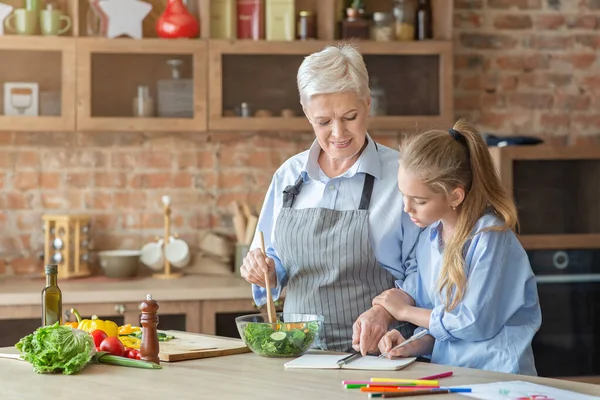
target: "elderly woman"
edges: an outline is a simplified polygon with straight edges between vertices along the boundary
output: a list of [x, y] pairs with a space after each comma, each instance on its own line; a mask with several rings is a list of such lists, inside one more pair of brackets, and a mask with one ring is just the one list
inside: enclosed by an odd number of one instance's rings
[[[241, 266], [241, 275], [253, 285], [253, 296], [257, 306], [266, 303], [265, 273], [268, 273], [274, 299], [278, 298], [282, 289], [287, 286], [284, 308], [285, 313], [310, 313], [324, 316], [324, 328], [315, 345], [325, 350], [348, 351], [353, 348], [364, 353], [377, 351], [377, 343], [395, 320], [382, 306], [371, 307], [372, 301], [379, 294], [404, 280], [407, 259], [416, 242], [419, 230], [404, 212], [402, 198], [397, 188], [398, 152], [374, 142], [366, 131], [370, 105], [369, 77], [362, 57], [352, 46], [345, 45], [338, 47], [331, 46], [305, 58], [296, 76], [303, 110], [315, 133], [316, 139], [310, 149], [287, 160], [276, 172], [269, 187], [259, 220], [258, 230], [263, 232], [267, 257], [262, 256], [258, 234]], [[403, 331], [407, 337], [413, 333]]]

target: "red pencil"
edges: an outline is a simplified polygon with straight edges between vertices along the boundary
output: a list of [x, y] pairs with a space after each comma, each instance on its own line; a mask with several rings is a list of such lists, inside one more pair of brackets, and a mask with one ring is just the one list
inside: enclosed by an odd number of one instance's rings
[[453, 375], [453, 372], [451, 371], [443, 373], [442, 373], [430, 376], [419, 378], [419, 380], [436, 380], [442, 378], [448, 377]]

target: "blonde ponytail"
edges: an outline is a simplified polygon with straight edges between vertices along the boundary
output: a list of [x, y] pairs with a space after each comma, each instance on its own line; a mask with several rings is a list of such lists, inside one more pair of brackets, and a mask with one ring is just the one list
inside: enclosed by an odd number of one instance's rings
[[412, 172], [435, 192], [449, 194], [458, 187], [462, 187], [466, 194], [464, 201], [457, 207], [458, 217], [452, 238], [445, 245], [442, 268], [437, 287], [445, 300], [446, 309], [451, 312], [463, 299], [467, 284], [467, 280], [464, 262], [464, 249], [479, 218], [488, 210], [494, 213], [503, 221], [503, 225], [487, 229], [496, 230], [515, 229], [517, 224], [517, 212], [513, 201], [502, 186], [493, 164], [488, 148], [483, 139], [473, 127], [463, 120], [458, 120], [450, 131], [433, 130], [418, 134], [405, 140], [401, 146], [400, 167]]

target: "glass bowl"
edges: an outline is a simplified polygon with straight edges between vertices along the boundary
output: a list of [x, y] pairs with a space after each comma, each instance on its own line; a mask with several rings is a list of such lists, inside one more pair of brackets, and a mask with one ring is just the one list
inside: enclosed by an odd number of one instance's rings
[[268, 314], [254, 314], [237, 317], [235, 321], [241, 338], [252, 351], [260, 356], [271, 357], [295, 357], [301, 355], [311, 348], [314, 342], [318, 337], [322, 328], [324, 317], [319, 315], [311, 314], [277, 313], [277, 323], [268, 323]]

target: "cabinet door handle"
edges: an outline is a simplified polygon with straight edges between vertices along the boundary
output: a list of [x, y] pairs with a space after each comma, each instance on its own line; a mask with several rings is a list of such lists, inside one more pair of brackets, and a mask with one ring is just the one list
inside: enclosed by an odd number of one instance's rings
[[122, 304], [118, 304], [116, 305], [115, 305], [114, 309], [119, 315], [123, 315], [125, 313], [126, 309], [124, 305]]

